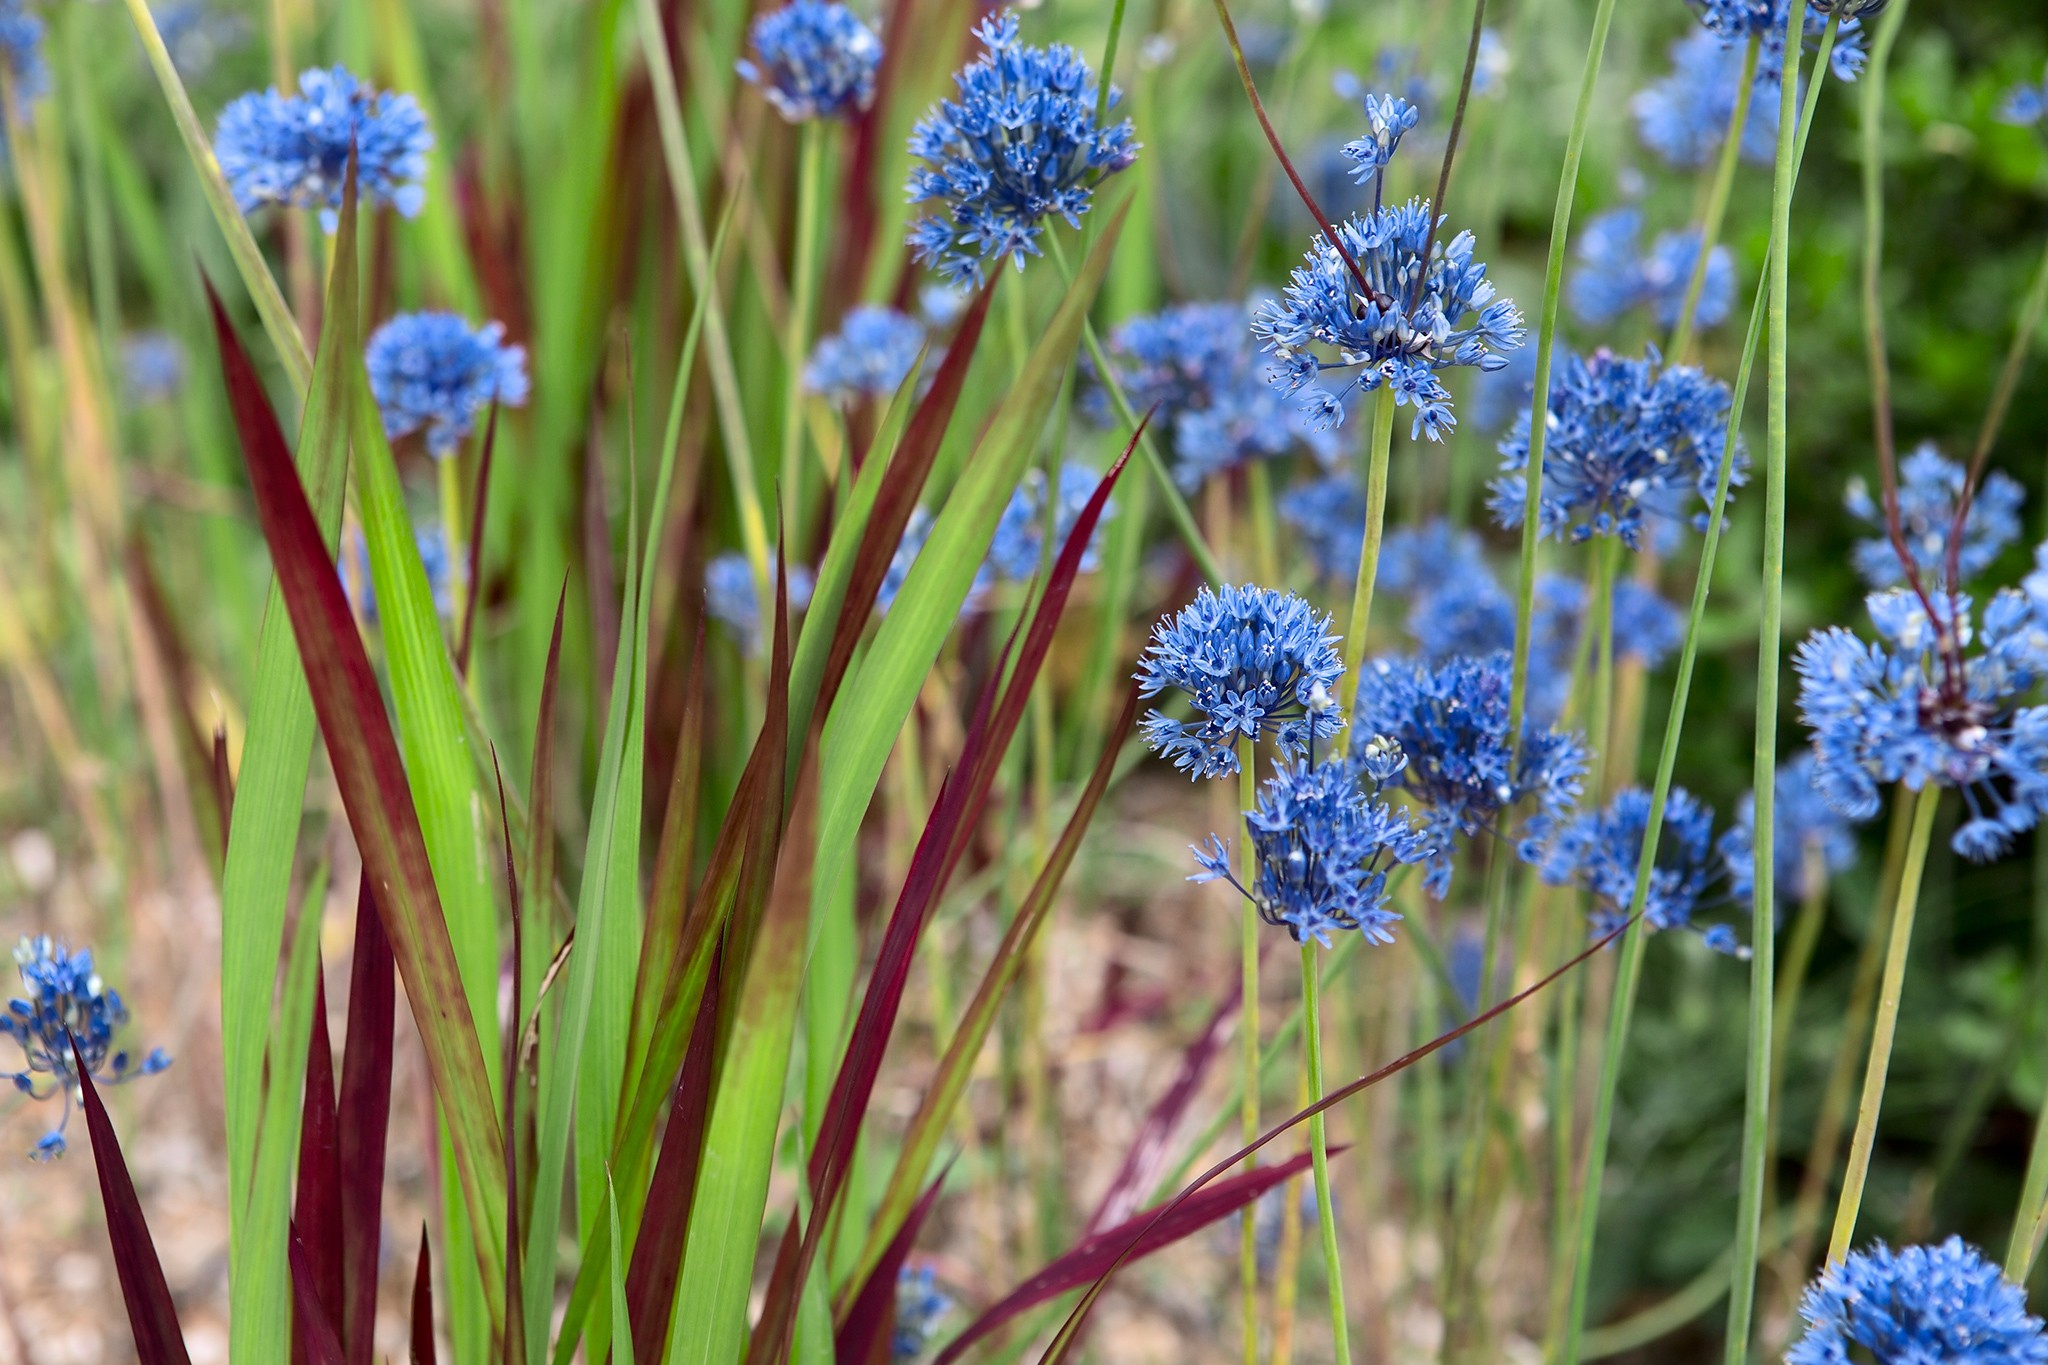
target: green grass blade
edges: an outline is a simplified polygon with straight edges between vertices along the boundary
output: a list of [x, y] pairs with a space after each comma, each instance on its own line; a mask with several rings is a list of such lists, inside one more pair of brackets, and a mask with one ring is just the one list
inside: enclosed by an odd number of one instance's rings
[[612, 1355], [613, 1365], [635, 1365], [631, 1326], [628, 1315], [625, 1287], [625, 1260], [622, 1250], [622, 1238], [616, 1191], [607, 1175], [607, 1206], [611, 1265], [610, 1282], [610, 1300]]

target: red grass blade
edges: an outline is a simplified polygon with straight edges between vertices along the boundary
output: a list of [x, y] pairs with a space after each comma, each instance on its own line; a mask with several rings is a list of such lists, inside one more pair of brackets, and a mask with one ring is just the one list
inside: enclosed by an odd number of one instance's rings
[[395, 1027], [395, 967], [373, 892], [365, 878], [359, 893], [351, 971], [350, 996], [338, 1108], [340, 1119], [338, 1171], [343, 1308], [339, 1318], [348, 1365], [371, 1365], [373, 1351]]
[[1254, 1203], [1260, 1196], [1308, 1168], [1313, 1154], [1304, 1151], [1281, 1163], [1240, 1174], [1204, 1190], [1194, 1196], [1141, 1215], [1088, 1238], [1040, 1270], [980, 1316], [938, 1354], [934, 1365], [945, 1365], [961, 1356], [969, 1346], [1033, 1307], [1105, 1275], [1116, 1266], [1164, 1248]]
[[176, 1311], [113, 1126], [74, 1042], [73, 1055], [120, 1285], [141, 1365], [190, 1365]]
[[887, 1349], [894, 1334], [897, 1282], [919, 1231], [933, 1208], [946, 1179], [943, 1171], [917, 1202], [870, 1275], [855, 1294], [845, 1321], [835, 1334], [835, 1365], [888, 1365]]
[[449, 1121], [464, 1199], [475, 1225], [486, 1296], [495, 1323], [503, 1324], [498, 1268], [503, 1252], [502, 1204], [505, 1177], [492, 1095], [395, 736], [373, 671], [279, 425], [252, 366], [209, 282], [208, 287], [224, 377], [260, 517], [342, 799], [421, 1032], [436, 1092]]
[[346, 1365], [343, 1348], [328, 1314], [317, 1279], [320, 1272], [313, 1263], [317, 1250], [311, 1252], [295, 1222], [291, 1229], [288, 1254], [294, 1295], [293, 1336], [293, 1356], [312, 1365]]
[[413, 1291], [411, 1301], [410, 1338], [410, 1360], [413, 1365], [436, 1365], [436, 1345], [433, 1308], [431, 1254], [427, 1228], [423, 1223]]
[[463, 617], [460, 625], [455, 664], [458, 675], [467, 678], [472, 651], [474, 626], [482, 593], [482, 551], [490, 481], [494, 463], [495, 438], [499, 420], [499, 408], [495, 399], [491, 406], [481, 450], [468, 526], [469, 532]]
[[[307, 1298], [330, 1336], [335, 1313], [343, 1305], [342, 1208], [338, 1124], [331, 1043], [328, 1028], [323, 966], [316, 946], [315, 993], [302, 1098], [302, 1120], [292, 1230], [292, 1263], [298, 1319], [309, 1317]], [[323, 1365], [312, 1347], [321, 1333], [309, 1324], [295, 1328], [292, 1357], [300, 1365]]]
[[[520, 1043], [520, 1010], [523, 955], [523, 909], [516, 857], [502, 772], [494, 745], [490, 754], [499, 804], [511, 929], [512, 1019], [503, 1032], [501, 1062], [504, 1091], [502, 1098], [504, 1159], [508, 1173], [506, 1196], [507, 1253], [505, 1265], [505, 1292], [507, 1305], [523, 1303], [523, 1244], [518, 1172], [520, 1168], [519, 1128], [521, 1087], [518, 1082], [518, 1062]], [[525, 1332], [510, 1329], [503, 1334], [503, 1365], [524, 1365], [526, 1358]]]

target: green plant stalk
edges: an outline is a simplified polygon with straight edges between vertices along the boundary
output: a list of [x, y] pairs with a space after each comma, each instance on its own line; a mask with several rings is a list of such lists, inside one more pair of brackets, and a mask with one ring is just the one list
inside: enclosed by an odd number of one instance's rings
[[[803, 464], [804, 444], [803, 422], [804, 370], [817, 303], [820, 243], [825, 202], [824, 185], [828, 134], [833, 122], [813, 117], [800, 125], [795, 237], [790, 271], [790, 294], [784, 342], [786, 377], [781, 438], [781, 496], [786, 524], [792, 528], [804, 528]], [[772, 620], [763, 615], [763, 629], [772, 629]], [[772, 612], [772, 605], [763, 598], [763, 608]]]
[[[2021, 1195], [2016, 1211], [2005, 1264], [2009, 1280], [2024, 1287], [2041, 1248], [2041, 1234], [2048, 1215], [2048, 1098], [2044, 1098], [2036, 1123]], [[2048, 952], [2048, 841], [2037, 841], [2035, 864], [2036, 953]]]
[[1097, 92], [1095, 121], [1098, 126], [1106, 125], [1109, 114], [1113, 75], [1126, 11], [1126, 0], [1114, 0], [1101, 63], [1097, 75]]
[[[1248, 1145], [1259, 1136], [1261, 1060], [1258, 963], [1260, 918], [1254, 904], [1246, 897], [1241, 907], [1240, 932], [1241, 966], [1239, 1114], [1241, 1145]], [[1244, 1365], [1258, 1365], [1258, 1278], [1256, 1220], [1247, 1213], [1240, 1225], [1241, 1348]], [[1238, 745], [1240, 811], [1252, 811], [1257, 800], [1254, 745], [1251, 736], [1242, 736]], [[1246, 887], [1252, 885], [1257, 874], [1251, 840], [1239, 829], [1240, 875]], [[1245, 1158], [1244, 1169], [1248, 1172], [1256, 1168], [1256, 1155]]]
[[1930, 781], [1915, 797], [1913, 819], [1888, 940], [1885, 963], [1855, 1127], [1830, 1237], [1827, 1259], [1830, 1264], [1843, 1262], [1852, 1242], [1867, 1179], [1893, 1045], [1916, 909], [1941, 788]]
[[[1320, 1113], [1308, 1120], [1317, 1207], [1328, 1286], [1328, 1303], [1337, 1365], [1348, 1365], [1351, 1359], [1337, 1229], [1329, 1179], [1325, 1117]], [[1302, 943], [1303, 1024], [1308, 1087], [1314, 1099], [1320, 1099], [1325, 1090], [1316, 945], [1312, 940]], [[1243, 1226], [1250, 1228], [1256, 1222], [1247, 1211]]]
[[1395, 415], [1395, 395], [1391, 382], [1381, 384], [1373, 409], [1373, 428], [1365, 472], [1366, 520], [1344, 646], [1345, 674], [1355, 689], [1364, 658], [1382, 540], [1392, 437]]
[[1678, 317], [1664, 355], [1672, 365], [1683, 363], [1694, 338], [1698, 307], [1712, 251], [1719, 238], [1729, 200], [1753, 95], [1754, 79], [1761, 43], [1761, 35], [1753, 35], [1747, 43], [1736, 100], [1715, 168], [1700, 230], [1699, 246]]

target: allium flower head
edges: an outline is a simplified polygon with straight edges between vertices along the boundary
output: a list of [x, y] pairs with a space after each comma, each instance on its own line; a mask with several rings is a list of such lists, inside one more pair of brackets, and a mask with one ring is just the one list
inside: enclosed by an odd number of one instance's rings
[[[1931, 587], [1946, 582], [1948, 543], [1957, 503], [1968, 475], [1963, 465], [1945, 459], [1932, 442], [1923, 442], [1900, 466], [1898, 505], [1902, 538], [1924, 585]], [[2021, 535], [2020, 509], [2026, 494], [2019, 483], [2001, 471], [1991, 471], [1973, 495], [1958, 555], [1959, 580], [1966, 583], [1987, 569], [2009, 543]], [[1850, 482], [1845, 499], [1849, 512], [1878, 533], [1857, 543], [1852, 560], [1867, 584], [1883, 589], [1906, 581], [1900, 558], [1886, 531], [1886, 514], [1860, 477]]]
[[[705, 566], [705, 606], [710, 616], [729, 631], [746, 654], [757, 655], [760, 651], [760, 611], [751, 566], [744, 552], [729, 552], [713, 558]], [[801, 612], [808, 604], [816, 587], [813, 573], [805, 566], [793, 563], [787, 567], [787, 596], [790, 612]]]
[[244, 17], [207, 0], [158, 0], [151, 7], [160, 36], [176, 68], [189, 84], [207, 74], [220, 56], [241, 46], [248, 37]]
[[[1642, 359], [1621, 358], [1602, 348], [1586, 360], [1573, 354], [1551, 382], [1539, 525], [1544, 535], [1582, 541], [1594, 535], [1618, 535], [1631, 549], [1640, 549], [1646, 524], [1688, 522], [1703, 530], [1710, 504], [1720, 472], [1729, 395], [1727, 387], [1693, 366], [1665, 366], [1653, 346]], [[1504, 473], [1493, 482], [1490, 504], [1500, 525], [1517, 528], [1523, 516], [1530, 424], [1526, 413], [1499, 445]], [[1733, 482], [1742, 483], [1745, 463], [1738, 445]]]
[[[1604, 809], [1585, 812], [1555, 830], [1535, 855], [1540, 874], [1553, 885], [1577, 884], [1595, 900], [1590, 919], [1595, 936], [1611, 933], [1628, 921], [1651, 803], [1651, 793], [1632, 785], [1617, 792]], [[1668, 793], [1660, 841], [1644, 907], [1644, 924], [1655, 930], [1687, 929], [1723, 872], [1716, 854], [1712, 810], [1681, 787], [1673, 786]], [[1710, 948], [1739, 954], [1730, 930], [1703, 935]]]
[[930, 1267], [915, 1269], [904, 1267], [899, 1272], [897, 1281], [895, 1321], [890, 1357], [893, 1362], [909, 1362], [921, 1355], [940, 1323], [953, 1307], [953, 1301], [937, 1288], [934, 1273]]
[[12, 90], [18, 112], [25, 111], [28, 105], [47, 91], [48, 77], [42, 54], [43, 25], [41, 19], [21, 0], [0, 0], [0, 65]]
[[369, 341], [365, 356], [371, 388], [380, 410], [387, 436], [394, 439], [424, 429], [429, 453], [439, 459], [453, 453], [471, 431], [477, 415], [492, 403], [521, 406], [528, 394], [524, 347], [504, 344], [504, 326], [494, 322], [473, 329], [462, 317], [451, 313], [425, 312], [397, 315], [378, 328]]
[[1505, 92], [1507, 78], [1513, 67], [1513, 56], [1495, 28], [1482, 27], [1471, 87], [1471, 95], [1480, 98], [1496, 98]]
[[[1575, 249], [1580, 263], [1567, 282], [1567, 299], [1576, 317], [1591, 325], [1602, 325], [1639, 306], [1648, 305], [1661, 328], [1676, 326], [1698, 257], [1700, 234], [1695, 228], [1660, 234], [1646, 257], [1639, 249], [1643, 215], [1637, 207], [1625, 206], [1599, 215], [1588, 222]], [[1694, 314], [1701, 327], [1712, 327], [1726, 319], [1734, 289], [1732, 257], [1725, 245], [1711, 250]]]
[[883, 54], [881, 41], [849, 8], [832, 0], [793, 0], [781, 8], [758, 15], [750, 26], [749, 36], [757, 61], [741, 60], [736, 65], [740, 76], [761, 88], [765, 97], [790, 123], [822, 118], [853, 119], [873, 101], [876, 74]]
[[1319, 617], [1303, 598], [1279, 590], [1226, 584], [1218, 592], [1203, 587], [1192, 604], [1156, 624], [1137, 673], [1142, 695], [1152, 697], [1170, 689], [1187, 695], [1201, 720], [1185, 724], [1154, 710], [1140, 726], [1148, 744], [1192, 777], [1238, 773], [1237, 739], [1271, 738], [1287, 755], [1313, 753], [1312, 742], [1333, 736], [1343, 724], [1332, 690], [1342, 668], [1328, 616]]
[[[1802, 0], [1688, 0], [1706, 30], [1725, 44], [1735, 45], [1756, 37], [1760, 42], [1758, 69], [1776, 89], [1784, 64], [1788, 6]], [[1858, 78], [1866, 57], [1858, 14], [1877, 14], [1886, 0], [1817, 0], [1804, 0], [1801, 18], [1802, 43], [1809, 43], [1819, 37], [1831, 8], [1840, 9], [1842, 19], [1829, 65], [1836, 78], [1851, 83]]]
[[61, 1096], [64, 1106], [58, 1123], [29, 1154], [38, 1161], [62, 1156], [66, 1150], [65, 1129], [80, 1087], [79, 1060], [95, 1084], [117, 1084], [165, 1070], [171, 1061], [161, 1049], [152, 1049], [139, 1060], [113, 1048], [113, 1035], [129, 1018], [120, 994], [106, 986], [96, 971], [90, 950], [71, 951], [61, 942], [44, 936], [20, 941], [13, 954], [23, 986], [23, 995], [9, 1000], [0, 1018], [0, 1034], [12, 1038], [22, 1049], [26, 1069], [11, 1076], [15, 1088], [36, 1101]]
[[1936, 1246], [1914, 1246], [1895, 1252], [1880, 1242], [1825, 1268], [1806, 1290], [1799, 1309], [1806, 1330], [1786, 1356], [1787, 1365], [1847, 1365], [1866, 1360], [1882, 1365], [2040, 1365], [2048, 1360], [2048, 1338], [2041, 1319], [2028, 1314], [2024, 1289], [2005, 1280], [2000, 1267], [1955, 1236]]
[[1997, 112], [1997, 119], [2008, 124], [2025, 127], [2040, 123], [2048, 118], [2048, 73], [2038, 82], [2021, 82], [2010, 88], [2004, 95]]
[[373, 92], [342, 67], [303, 72], [297, 95], [283, 96], [276, 87], [239, 96], [221, 114], [214, 151], [240, 209], [246, 214], [265, 204], [318, 209], [327, 232], [336, 230], [351, 140], [358, 156], [358, 189], [364, 204], [391, 206], [406, 217], [416, 216], [423, 205], [427, 154], [434, 142], [420, 107], [411, 95]]
[[[1039, 572], [1044, 554], [1045, 509], [1044, 504], [1046, 480], [1042, 470], [1029, 470], [1006, 505], [969, 599], [971, 604], [998, 581], [1027, 582]], [[1085, 465], [1069, 461], [1061, 466], [1054, 517], [1054, 555], [1058, 554], [1099, 485], [1101, 476]], [[1099, 566], [1100, 542], [1115, 503], [1108, 501], [1080, 558], [1080, 573], [1094, 572]]]
[[1483, 832], [1504, 833], [1500, 824], [1525, 798], [1536, 801], [1535, 831], [1545, 830], [1567, 816], [1580, 793], [1587, 757], [1583, 738], [1525, 718], [1518, 741], [1509, 739], [1510, 657], [1505, 651], [1482, 657], [1456, 656], [1438, 663], [1382, 658], [1368, 662], [1360, 676], [1352, 735], [1355, 760], [1364, 758], [1359, 746], [1393, 741], [1409, 760], [1394, 781], [1405, 788], [1421, 809], [1422, 831], [1432, 849], [1424, 885], [1439, 899], [1448, 892], [1458, 844]]
[[1108, 339], [1107, 352], [1131, 406], [1140, 413], [1157, 405], [1154, 427], [1168, 432], [1177, 483], [1191, 492], [1207, 478], [1256, 458], [1274, 458], [1304, 447], [1327, 465], [1342, 449], [1332, 433], [1314, 426], [1268, 384], [1250, 333], [1250, 310], [1243, 304], [1197, 303], [1176, 306], [1120, 324]]
[[[1778, 768], [1773, 786], [1773, 879], [1780, 903], [1802, 901], [1817, 893], [1828, 875], [1842, 871], [1853, 863], [1857, 846], [1852, 821], [1829, 805], [1815, 784], [1816, 762], [1810, 750]], [[1753, 897], [1755, 808], [1753, 793], [1745, 793], [1738, 804], [1736, 822], [1723, 834], [1720, 845], [1730, 879], [1730, 895], [1743, 902]]]
[[[1297, 532], [1309, 558], [1320, 574], [1347, 585], [1354, 579], [1362, 552], [1366, 511], [1363, 493], [1350, 473], [1338, 473], [1294, 487], [1277, 501], [1280, 517]], [[1435, 585], [1487, 572], [1478, 534], [1436, 517], [1417, 527], [1401, 526], [1386, 531], [1381, 542], [1375, 591], [1407, 598], [1433, 589]]]
[[[1956, 852], [1979, 862], [1995, 858], [2048, 811], [2048, 705], [2017, 704], [2048, 671], [2048, 573], [2031, 576], [2024, 590], [2001, 589], [1984, 611], [1982, 635], [1972, 634], [1970, 598], [1945, 592], [1933, 594], [1940, 625], [1931, 622], [1920, 597], [1900, 588], [1872, 593], [1865, 601], [1880, 641], [1872, 644], [1837, 626], [1810, 635], [1796, 653], [1802, 718], [1814, 732], [1817, 787], [1834, 808], [1851, 817], [1868, 818], [1880, 809], [1879, 785], [1900, 782], [1917, 791], [1931, 781], [1961, 791], [1967, 812], [1951, 841]], [[2048, 564], [2048, 546], [2036, 555]]]
[[[1497, 370], [1507, 363], [1503, 353], [1522, 346], [1523, 322], [1512, 301], [1498, 298], [1483, 263], [1473, 261], [1474, 239], [1468, 230], [1448, 242], [1432, 237], [1432, 212], [1426, 201], [1415, 199], [1350, 217], [1335, 228], [1341, 250], [1320, 232], [1314, 236], [1303, 264], [1294, 270], [1283, 300], [1267, 300], [1252, 328], [1274, 357], [1273, 382], [1286, 394], [1296, 394], [1319, 427], [1341, 423], [1346, 396], [1392, 384], [1397, 404], [1415, 407], [1411, 439], [1425, 433], [1438, 442], [1456, 425], [1449, 394], [1436, 372], [1455, 365]], [[1423, 255], [1426, 242], [1432, 242], [1426, 270]], [[1340, 377], [1332, 388], [1325, 375]]]
[[1287, 928], [1298, 944], [1312, 939], [1327, 948], [1333, 932], [1359, 931], [1369, 943], [1392, 943], [1392, 924], [1402, 917], [1388, 907], [1387, 872], [1395, 864], [1419, 862], [1430, 854], [1429, 844], [1404, 813], [1379, 799], [1382, 782], [1401, 765], [1399, 747], [1381, 739], [1365, 746], [1368, 756], [1358, 761], [1280, 762], [1261, 788], [1257, 807], [1245, 813], [1247, 834], [1257, 858], [1252, 887], [1246, 888], [1231, 873], [1229, 848], [1217, 835], [1195, 850], [1199, 871], [1190, 881], [1228, 880], [1252, 901], [1266, 923]]
[[[1670, 47], [1671, 70], [1634, 95], [1630, 105], [1641, 143], [1673, 166], [1684, 168], [1705, 166], [1720, 148], [1734, 114], [1745, 56], [1742, 46], [1726, 43], [1709, 31], [1695, 29]], [[1777, 75], [1764, 70], [1760, 61], [1741, 138], [1740, 156], [1753, 164], [1767, 164], [1774, 160], [1780, 103]]]
[[863, 399], [885, 400], [893, 396], [918, 360], [925, 341], [925, 330], [916, 320], [891, 308], [863, 304], [847, 311], [838, 333], [818, 341], [804, 371], [804, 388], [820, 395], [844, 409]]
[[[1099, 127], [1095, 115], [1097, 88], [1085, 60], [1070, 46], [1029, 47], [1019, 43], [1016, 17], [1008, 12], [984, 19], [976, 30], [987, 51], [954, 77], [959, 97], [937, 103], [914, 128], [908, 149], [927, 164], [913, 170], [908, 187], [910, 202], [936, 204], [941, 211], [916, 221], [908, 236], [918, 258], [956, 284], [981, 283], [988, 265], [1008, 257], [1020, 270], [1027, 255], [1041, 254], [1038, 242], [1046, 217], [1056, 212], [1074, 227], [1091, 206], [1093, 191], [1103, 180], [1134, 163], [1139, 148], [1129, 119]], [[1121, 94], [1112, 86], [1108, 106], [1115, 108]]]

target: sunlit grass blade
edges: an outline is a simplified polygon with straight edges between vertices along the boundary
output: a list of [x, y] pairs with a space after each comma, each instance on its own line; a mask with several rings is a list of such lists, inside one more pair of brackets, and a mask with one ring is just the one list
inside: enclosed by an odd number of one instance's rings
[[632, 1365], [636, 1358], [632, 1338], [632, 1327], [629, 1319], [624, 1276], [622, 1269], [625, 1260], [621, 1244], [621, 1233], [616, 1191], [608, 1188], [606, 1204], [611, 1266], [610, 1282], [611, 1340], [611, 1358], [615, 1365]]
[[74, 1040], [73, 1055], [119, 1282], [141, 1365], [189, 1365], [189, 1359], [172, 1298], [116, 1134], [90, 1073]]

